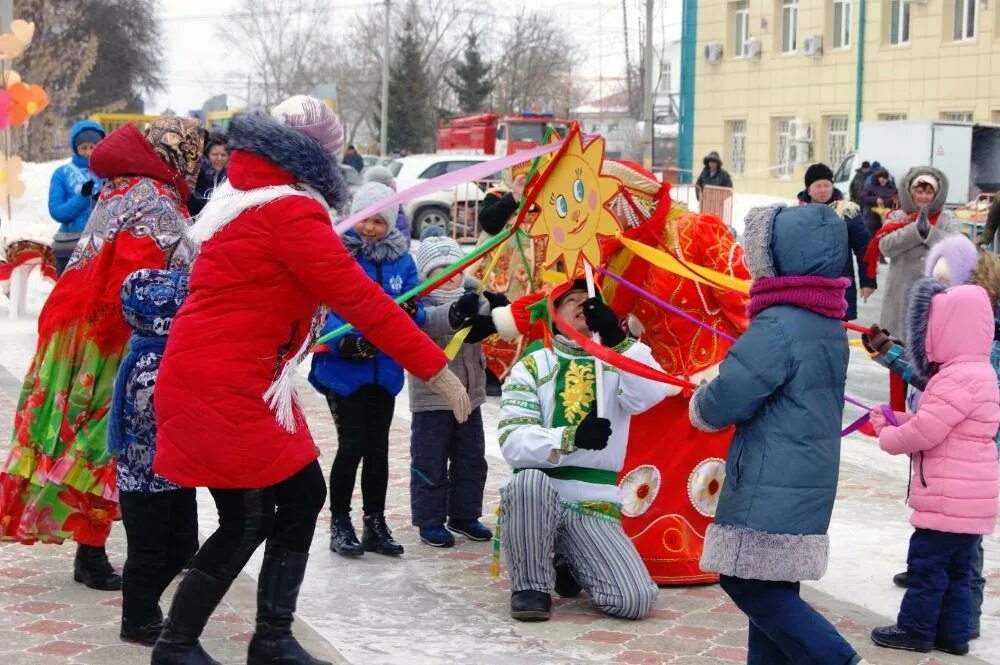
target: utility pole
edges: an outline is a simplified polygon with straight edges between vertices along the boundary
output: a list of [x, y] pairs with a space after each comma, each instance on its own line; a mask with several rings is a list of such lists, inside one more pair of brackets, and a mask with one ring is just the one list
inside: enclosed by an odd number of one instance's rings
[[251, 74], [248, 73], [247, 78], [247, 85], [246, 104], [246, 108], [248, 111], [252, 109], [251, 98]]
[[385, 0], [385, 17], [383, 50], [382, 65], [381, 99], [380, 138], [380, 148], [381, 156], [386, 156], [388, 152], [387, 147], [387, 121], [388, 99], [389, 63], [390, 33], [390, 0]]
[[647, 135], [644, 153], [644, 163], [648, 168], [653, 169], [654, 122], [655, 118], [654, 108], [655, 98], [653, 87], [653, 60], [654, 56], [653, 43], [653, 0], [646, 0], [645, 51], [644, 59], [645, 63], [644, 70], [644, 100], [643, 104]]
[[630, 48], [628, 34], [628, 27], [627, 0], [622, 0], [623, 22], [626, 68], [626, 81], [628, 100], [628, 105], [630, 113], [634, 112], [634, 94], [631, 75]]

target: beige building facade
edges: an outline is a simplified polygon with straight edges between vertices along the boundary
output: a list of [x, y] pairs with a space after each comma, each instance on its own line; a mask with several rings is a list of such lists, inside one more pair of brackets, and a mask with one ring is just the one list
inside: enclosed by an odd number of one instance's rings
[[[694, 130], [695, 178], [703, 155], [718, 150], [739, 191], [792, 197], [802, 186], [803, 171], [809, 163], [823, 161], [835, 170], [844, 156], [854, 148], [858, 92], [861, 120], [951, 120], [1000, 123], [1000, 13], [994, 0], [698, 0]], [[863, 84], [857, 86], [860, 58]], [[859, 21], [863, 3], [865, 14], [864, 27]], [[863, 33], [863, 54], [858, 53]]]

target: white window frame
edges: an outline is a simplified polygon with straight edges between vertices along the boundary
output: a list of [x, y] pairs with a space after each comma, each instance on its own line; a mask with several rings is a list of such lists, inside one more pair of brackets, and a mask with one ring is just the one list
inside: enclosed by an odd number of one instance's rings
[[742, 2], [737, 2], [734, 12], [734, 51], [735, 57], [740, 58], [748, 57], [747, 41], [750, 39], [750, 19], [749, 0], [742, 0]]
[[849, 151], [849, 117], [845, 115], [827, 116], [827, 163], [834, 168], [841, 163]]
[[783, 54], [794, 54], [797, 50], [797, 39], [799, 12], [799, 0], [782, 0], [781, 17], [781, 50]]
[[790, 179], [794, 172], [794, 157], [793, 153], [794, 141], [794, 117], [775, 117], [774, 122], [775, 146], [776, 150], [775, 154], [776, 160], [774, 169], [775, 178]]
[[[896, 46], [909, 44], [910, 38], [910, 19], [911, 17], [909, 0], [890, 0], [889, 13], [889, 22], [890, 26], [889, 39], [889, 43]], [[893, 14], [896, 13], [896, 20], [893, 22]], [[896, 37], [892, 37], [895, 33]]]
[[976, 26], [978, 19], [978, 4], [979, 0], [954, 0], [953, 15], [953, 34], [952, 36], [954, 41], [965, 41], [974, 40], [976, 35]]
[[666, 92], [672, 92], [672, 61], [666, 60], [662, 63], [661, 74], [661, 82], [664, 84], [657, 89], [668, 91]]
[[731, 174], [741, 176], [745, 174], [746, 160], [746, 131], [747, 123], [746, 119], [727, 120], [729, 139], [729, 148], [728, 163]]
[[[832, 13], [833, 33], [832, 45], [834, 49], [846, 49], [851, 47], [852, 0], [833, 0], [833, 9]], [[838, 7], [840, 10], [840, 19], [838, 23], [837, 19]]]

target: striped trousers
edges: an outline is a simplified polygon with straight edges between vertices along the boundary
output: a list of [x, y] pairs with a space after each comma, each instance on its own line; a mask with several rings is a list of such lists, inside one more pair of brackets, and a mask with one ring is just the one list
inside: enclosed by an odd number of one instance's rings
[[646, 616], [654, 606], [658, 591], [633, 545], [617, 521], [583, 514], [565, 507], [545, 474], [536, 469], [528, 469], [516, 474], [501, 489], [502, 514], [500, 519], [504, 550], [509, 569], [512, 591], [533, 590], [551, 593], [555, 583], [555, 572], [552, 561], [554, 552], [558, 550], [567, 560], [575, 577], [603, 613], [622, 618], [640, 619]]

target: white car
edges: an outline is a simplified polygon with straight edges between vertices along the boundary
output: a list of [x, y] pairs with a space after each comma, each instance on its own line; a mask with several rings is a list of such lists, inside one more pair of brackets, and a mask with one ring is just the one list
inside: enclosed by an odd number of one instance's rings
[[[476, 205], [485, 197], [484, 191], [474, 182], [468, 182], [444, 190], [418, 197], [403, 204], [404, 211], [410, 221], [413, 237], [418, 239], [426, 226], [439, 226], [450, 234], [452, 230], [451, 210], [454, 203], [467, 201]], [[429, 179], [489, 160], [490, 156], [471, 154], [467, 155], [445, 154], [427, 154], [402, 157], [396, 160], [388, 167], [395, 177], [398, 192], [402, 191]]]

